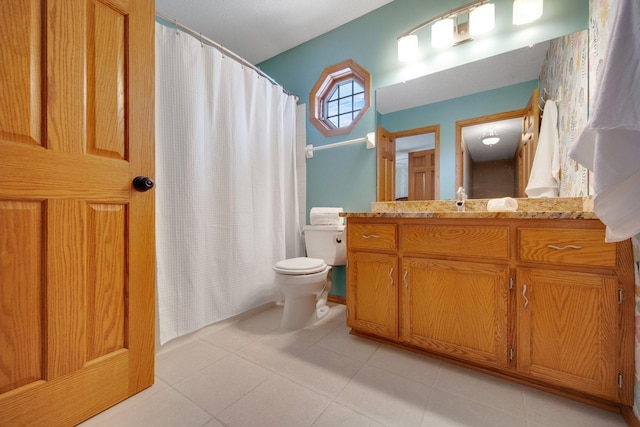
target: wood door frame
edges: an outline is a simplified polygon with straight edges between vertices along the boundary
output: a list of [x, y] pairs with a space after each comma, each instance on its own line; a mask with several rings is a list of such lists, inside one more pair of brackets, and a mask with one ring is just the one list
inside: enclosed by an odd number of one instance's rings
[[463, 186], [464, 155], [467, 150], [462, 137], [462, 130], [464, 127], [504, 120], [516, 118], [523, 118], [526, 114], [527, 109], [519, 109], [466, 119], [456, 121], [455, 172], [455, 184], [454, 193], [458, 188]]
[[[376, 201], [393, 201], [395, 198], [395, 139], [392, 133], [381, 126], [378, 126], [376, 132]], [[388, 155], [391, 150], [388, 150], [387, 136], [394, 148], [390, 154], [393, 158], [390, 162]], [[393, 198], [390, 194], [391, 188], [393, 191]]]
[[[435, 166], [434, 177], [434, 200], [438, 200], [440, 196], [440, 124], [436, 125], [433, 125], [417, 128], [393, 132], [389, 132], [393, 138], [406, 137], [430, 133], [434, 133]], [[378, 168], [377, 172], [378, 176], [382, 171]], [[377, 182], [379, 182], [378, 178]]]

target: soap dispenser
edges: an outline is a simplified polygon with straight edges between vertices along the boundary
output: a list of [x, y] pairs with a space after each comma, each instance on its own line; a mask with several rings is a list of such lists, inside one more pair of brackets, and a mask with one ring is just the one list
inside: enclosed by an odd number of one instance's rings
[[456, 201], [457, 211], [460, 212], [465, 211], [465, 202], [467, 198], [467, 196], [463, 187], [459, 187], [459, 188], [456, 193]]

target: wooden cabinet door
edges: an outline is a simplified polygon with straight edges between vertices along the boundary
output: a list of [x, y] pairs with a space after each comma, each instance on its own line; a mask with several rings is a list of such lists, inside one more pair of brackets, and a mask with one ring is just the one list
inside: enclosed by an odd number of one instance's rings
[[508, 267], [498, 265], [408, 257], [403, 259], [400, 275], [401, 296], [400, 301], [400, 310], [402, 322], [400, 326], [400, 336], [403, 341], [429, 350], [489, 366], [508, 367]]
[[0, 3], [0, 26], [4, 35], [0, 50], [0, 262], [0, 425], [74, 425], [153, 384], [154, 338], [154, 192], [139, 193], [132, 190], [131, 181], [137, 175], [154, 176], [154, 0], [13, 0]]
[[347, 326], [362, 332], [384, 337], [397, 338], [397, 281], [397, 259], [396, 255], [375, 253], [355, 252], [350, 252], [348, 261], [347, 278], [347, 307], [348, 311]]
[[554, 271], [522, 268], [517, 271], [517, 345], [516, 350], [518, 371], [531, 378], [609, 399], [618, 400], [618, 358], [620, 338], [619, 328], [620, 316], [618, 301], [618, 281], [616, 277], [565, 271]]

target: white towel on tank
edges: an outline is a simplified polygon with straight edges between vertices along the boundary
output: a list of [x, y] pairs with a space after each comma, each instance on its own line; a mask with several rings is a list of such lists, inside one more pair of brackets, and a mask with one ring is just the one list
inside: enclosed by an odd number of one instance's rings
[[344, 223], [344, 218], [339, 216], [339, 213], [343, 212], [343, 208], [339, 207], [312, 207], [310, 211], [310, 225], [340, 225]]

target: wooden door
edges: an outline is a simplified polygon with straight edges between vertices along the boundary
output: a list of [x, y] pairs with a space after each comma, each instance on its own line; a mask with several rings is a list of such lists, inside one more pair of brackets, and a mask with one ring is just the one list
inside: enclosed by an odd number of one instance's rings
[[361, 252], [351, 252], [349, 256], [347, 284], [347, 306], [348, 310], [347, 325], [359, 331], [385, 337], [397, 338], [397, 256], [390, 254], [369, 253]]
[[525, 192], [529, 179], [538, 141], [540, 125], [539, 94], [538, 88], [534, 90], [525, 108], [525, 114], [523, 118], [521, 139], [516, 153], [517, 163], [517, 177], [518, 181], [517, 190], [517, 197], [527, 197]]
[[402, 261], [400, 309], [400, 337], [404, 341], [422, 348], [484, 365], [504, 368], [508, 366], [508, 343], [507, 330], [508, 308], [508, 267], [499, 265], [405, 257]]
[[153, 384], [154, 331], [154, 192], [134, 192], [130, 183], [136, 175], [154, 176], [154, 0], [10, 0], [0, 4], [0, 25], [3, 39], [0, 51], [0, 263], [0, 425], [74, 425]]
[[568, 271], [558, 271], [535, 269], [519, 269], [517, 273], [517, 349], [518, 371], [531, 378], [579, 391], [619, 401], [618, 394], [618, 361], [620, 334], [619, 324], [621, 317], [618, 301], [618, 279], [614, 277]]
[[377, 139], [376, 143], [377, 147], [377, 201], [395, 201], [395, 137], [388, 131], [378, 125], [377, 132]]
[[408, 200], [433, 200], [435, 188], [435, 149], [411, 152], [408, 155], [409, 187], [408, 196]]

